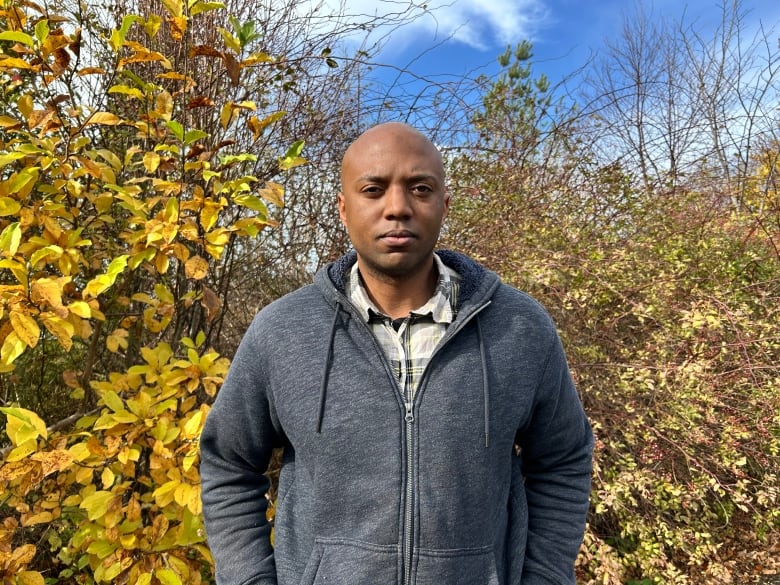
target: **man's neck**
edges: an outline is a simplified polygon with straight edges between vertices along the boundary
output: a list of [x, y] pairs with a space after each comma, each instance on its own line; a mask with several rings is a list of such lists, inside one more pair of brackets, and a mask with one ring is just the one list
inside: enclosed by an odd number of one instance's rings
[[371, 300], [382, 313], [394, 319], [406, 317], [412, 311], [422, 306], [433, 296], [438, 278], [438, 272], [433, 258], [430, 267], [427, 271], [404, 278], [395, 278], [385, 275], [378, 275], [369, 270], [365, 270], [359, 265], [360, 273], [364, 286]]

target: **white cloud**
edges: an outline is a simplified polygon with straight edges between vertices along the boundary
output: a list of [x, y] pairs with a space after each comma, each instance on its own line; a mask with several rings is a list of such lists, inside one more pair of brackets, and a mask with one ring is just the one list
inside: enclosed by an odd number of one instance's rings
[[[417, 0], [413, 2], [401, 0], [324, 0], [323, 4], [335, 11], [343, 10], [346, 15], [382, 16], [393, 13], [397, 14], [407, 10], [415, 17], [405, 26], [392, 29], [392, 33], [386, 39], [385, 49], [402, 50], [417, 43], [426, 46], [447, 40], [451, 40], [479, 50], [487, 50], [528, 39], [533, 40], [538, 30], [548, 23], [549, 12], [542, 0]], [[388, 30], [380, 29], [374, 32], [378, 39], [388, 34]]]

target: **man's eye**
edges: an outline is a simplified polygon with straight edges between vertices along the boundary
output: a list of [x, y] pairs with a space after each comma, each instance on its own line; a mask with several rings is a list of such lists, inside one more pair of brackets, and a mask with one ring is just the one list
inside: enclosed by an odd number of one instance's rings
[[416, 185], [412, 187], [412, 191], [414, 192], [421, 193], [428, 193], [432, 192], [432, 188], [430, 186], [423, 184], [419, 185]]

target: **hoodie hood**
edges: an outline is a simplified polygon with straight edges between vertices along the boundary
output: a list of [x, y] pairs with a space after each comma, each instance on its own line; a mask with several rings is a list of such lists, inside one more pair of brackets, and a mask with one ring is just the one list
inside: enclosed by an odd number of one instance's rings
[[[456, 320], [450, 327], [453, 331], [459, 329], [462, 323], [474, 316], [475, 320], [482, 376], [482, 388], [484, 419], [484, 440], [485, 448], [489, 448], [490, 420], [490, 394], [488, 368], [483, 335], [477, 312], [489, 304], [489, 296], [500, 285], [500, 278], [463, 254], [448, 250], [436, 251], [444, 264], [455, 270], [461, 277], [458, 299], [459, 314], [463, 317]], [[333, 308], [334, 313], [329, 330], [317, 411], [316, 432], [321, 432], [328, 390], [328, 381], [333, 358], [333, 344], [340, 320], [340, 314], [347, 300], [345, 288], [346, 277], [357, 260], [357, 255], [354, 250], [327, 266], [318, 272], [315, 282], [320, 287]]]
[[[444, 263], [458, 273], [461, 277], [458, 299], [459, 313], [470, 304], [478, 304], [483, 300], [487, 299], [500, 284], [500, 279], [496, 274], [463, 254], [450, 250], [439, 250], [435, 252]], [[345, 285], [346, 277], [357, 260], [357, 253], [352, 250], [337, 260], [327, 265], [319, 271], [315, 277], [315, 283], [323, 292], [330, 303], [335, 304], [337, 300], [332, 293], [332, 289], [346, 297]]]

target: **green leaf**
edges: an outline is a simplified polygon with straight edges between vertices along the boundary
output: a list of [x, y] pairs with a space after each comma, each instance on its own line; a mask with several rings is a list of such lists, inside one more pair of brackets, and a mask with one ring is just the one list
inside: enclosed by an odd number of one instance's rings
[[0, 197], [0, 217], [5, 216], [14, 215], [18, 213], [21, 208], [21, 204], [17, 201], [9, 197]]
[[249, 194], [242, 194], [233, 196], [233, 200], [238, 204], [258, 212], [265, 213], [267, 212], [267, 208], [263, 201], [259, 197]]
[[86, 510], [89, 520], [93, 521], [104, 516], [107, 513], [109, 505], [117, 496], [111, 492], [101, 490], [85, 497], [80, 504], [79, 507]]
[[225, 4], [222, 2], [207, 2], [197, 1], [190, 4], [189, 12], [190, 16], [194, 16], [203, 12], [215, 10], [225, 8]]
[[161, 585], [183, 585], [179, 577], [173, 570], [166, 568], [159, 568], [155, 570], [155, 577], [160, 581]]
[[306, 163], [306, 159], [299, 156], [303, 148], [305, 143], [302, 139], [294, 143], [288, 150], [283, 158], [280, 160], [279, 165], [282, 170], [287, 170]]
[[202, 130], [197, 129], [193, 129], [186, 132], [184, 135], [183, 141], [185, 145], [189, 145], [195, 142], [204, 138], [208, 137], [208, 133]]
[[239, 40], [228, 31], [218, 26], [218, 30], [223, 40], [228, 47], [236, 53], [241, 53], [241, 46]]
[[14, 222], [5, 227], [5, 228], [0, 235], [0, 252], [9, 257], [12, 257], [16, 254], [21, 241], [22, 231], [19, 222]]
[[29, 35], [20, 31], [9, 31], [8, 30], [0, 32], [0, 41], [9, 41], [16, 42], [32, 47], [34, 46], [34, 42], [33, 38]]
[[49, 24], [47, 19], [41, 19], [35, 26], [35, 36], [39, 43], [43, 43], [48, 37], [50, 32]]
[[184, 129], [181, 123], [175, 120], [171, 120], [166, 123], [168, 128], [172, 131], [176, 138], [180, 141], [184, 141]]
[[34, 412], [26, 409], [14, 407], [0, 407], [0, 410], [7, 416], [6, 433], [14, 445], [19, 445], [27, 441], [36, 439], [39, 437], [48, 438], [46, 425], [42, 419]]

